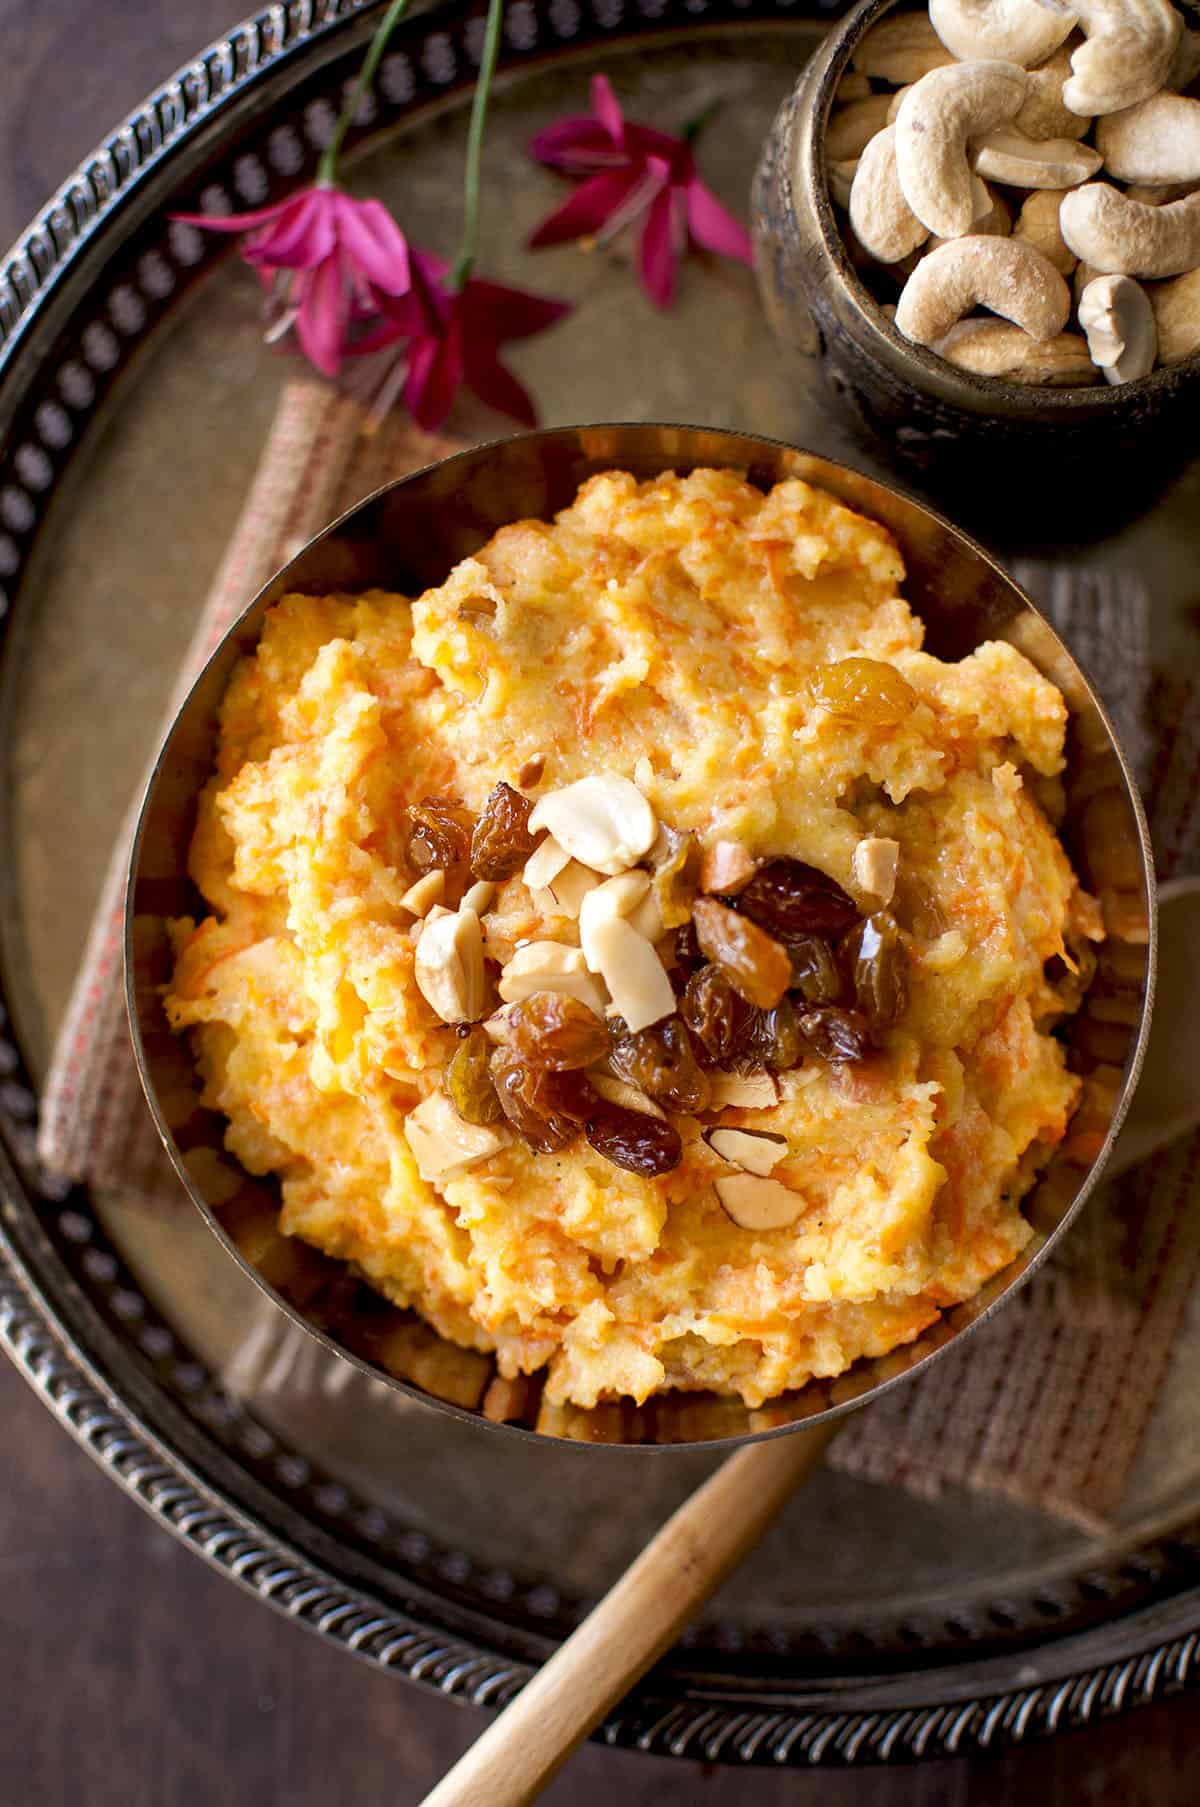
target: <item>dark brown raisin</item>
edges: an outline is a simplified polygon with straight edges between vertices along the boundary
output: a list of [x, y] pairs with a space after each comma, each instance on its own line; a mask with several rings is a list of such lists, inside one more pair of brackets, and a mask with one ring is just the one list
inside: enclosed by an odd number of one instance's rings
[[533, 801], [501, 780], [491, 791], [475, 826], [470, 845], [470, 867], [475, 878], [497, 882], [513, 877], [523, 866], [534, 849], [536, 838], [528, 829], [528, 820], [533, 808]]
[[904, 952], [895, 918], [887, 911], [880, 911], [861, 922], [844, 940], [840, 951], [852, 979], [856, 1002], [875, 1032], [885, 1029], [898, 1020], [906, 1001]]
[[665, 929], [678, 928], [689, 921], [693, 902], [698, 888], [701, 863], [701, 850], [696, 835], [661, 826], [653, 857], [652, 891]]
[[699, 945], [708, 958], [720, 967], [736, 990], [748, 1001], [762, 1008], [771, 1008], [782, 998], [791, 981], [791, 964], [785, 948], [746, 916], [708, 897], [697, 897], [694, 908], [693, 920]]
[[518, 1054], [532, 1066], [557, 1071], [582, 1068], [602, 1059], [609, 1052], [610, 1036], [608, 1025], [579, 999], [558, 992], [545, 991], [536, 993], [511, 1007], [508, 1013], [508, 1039]]
[[462, 1026], [466, 1031], [465, 1037], [460, 1040], [444, 1072], [444, 1087], [455, 1109], [464, 1120], [474, 1125], [489, 1125], [500, 1121], [503, 1112], [488, 1067], [493, 1044], [481, 1028]]
[[738, 1045], [752, 1018], [752, 1008], [734, 988], [720, 967], [709, 963], [689, 976], [682, 996], [680, 1010], [686, 1024], [707, 1056], [714, 1062], [724, 1061]]
[[821, 1059], [831, 1063], [854, 1062], [864, 1059], [870, 1048], [870, 1031], [866, 1018], [859, 1012], [834, 1006], [824, 1006], [800, 1014], [798, 1020], [799, 1028], [806, 1044]]
[[920, 700], [900, 671], [888, 663], [861, 656], [855, 656], [816, 666], [809, 678], [809, 686], [814, 702], [839, 719], [869, 726], [894, 726], [905, 720]]
[[764, 864], [736, 900], [738, 910], [786, 944], [800, 936], [840, 934], [852, 926], [857, 918], [856, 904], [834, 880], [817, 868], [787, 856]]
[[467, 866], [474, 820], [470, 812], [450, 799], [427, 797], [407, 809], [409, 859], [420, 874], [438, 867], [450, 874]]
[[618, 1034], [614, 1024], [614, 1039], [610, 1058], [613, 1071], [668, 1109], [691, 1113], [707, 1108], [710, 1094], [709, 1084], [698, 1064], [687, 1029], [679, 1016], [670, 1016], [632, 1035], [622, 1024]]
[[805, 1046], [799, 1023], [799, 1014], [792, 1000], [786, 997], [772, 1010], [756, 1012], [746, 1032], [740, 1041], [732, 1065], [739, 1070], [752, 1070], [763, 1067], [773, 1071], [787, 1071], [801, 1063]]
[[813, 935], [802, 935], [787, 943], [792, 965], [792, 985], [810, 1006], [836, 1002], [841, 994], [842, 982], [832, 945], [824, 937]]
[[531, 1066], [511, 1047], [503, 1043], [493, 1051], [488, 1065], [504, 1116], [537, 1152], [552, 1153], [564, 1148], [576, 1137], [584, 1120], [597, 1104], [596, 1094], [580, 1073], [572, 1072], [557, 1073]]
[[636, 1174], [648, 1177], [668, 1172], [678, 1166], [682, 1157], [682, 1138], [669, 1121], [602, 1100], [587, 1120], [585, 1133], [591, 1146], [607, 1160]]

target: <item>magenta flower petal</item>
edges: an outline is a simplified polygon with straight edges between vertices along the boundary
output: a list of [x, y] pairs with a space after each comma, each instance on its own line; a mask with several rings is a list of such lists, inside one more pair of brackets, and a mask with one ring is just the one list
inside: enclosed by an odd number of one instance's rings
[[261, 209], [238, 214], [220, 215], [204, 213], [198, 214], [177, 213], [170, 216], [173, 221], [213, 231], [231, 233], [242, 233], [266, 224], [273, 220], [295, 205], [297, 201], [312, 191], [304, 190], [298, 195], [290, 196], [282, 201]]
[[606, 76], [598, 74], [591, 78], [589, 93], [593, 116], [608, 134], [615, 147], [622, 148], [624, 141], [624, 122], [622, 112], [611, 84]]
[[693, 240], [710, 251], [739, 260], [749, 265], [752, 261], [752, 250], [749, 235], [698, 177], [693, 175], [686, 188], [688, 229]]
[[308, 280], [296, 322], [296, 331], [302, 350], [317, 369], [327, 376], [335, 377], [339, 369], [346, 322], [346, 304], [339, 261], [335, 254], [320, 265]]
[[242, 248], [242, 258], [253, 266], [272, 269], [285, 268], [305, 270], [314, 268], [335, 250], [337, 241], [333, 216], [319, 193], [309, 193], [274, 224], [253, 233]]
[[529, 249], [541, 248], [598, 232], [609, 217], [624, 201], [640, 179], [641, 171], [635, 166], [594, 176], [575, 189], [560, 206], [544, 219], [527, 241]]
[[672, 190], [665, 186], [655, 198], [646, 217], [639, 244], [639, 270], [644, 288], [654, 304], [663, 309], [670, 308], [674, 293], [677, 254]]
[[444, 337], [414, 341], [409, 350], [409, 373], [404, 392], [405, 403], [420, 426], [428, 432], [442, 425], [450, 411], [464, 374], [460, 336], [453, 330]]
[[528, 427], [537, 426], [537, 413], [529, 393], [501, 362], [493, 350], [482, 355], [475, 352], [468, 341], [465, 376], [468, 384], [475, 394], [490, 407]]
[[622, 166], [627, 160], [625, 152], [614, 145], [608, 132], [596, 121], [590, 118], [569, 118], [548, 127], [534, 137], [529, 146], [530, 154], [538, 161], [548, 166], [561, 168], [571, 173], [589, 174], [600, 168]]
[[498, 344], [535, 335], [553, 325], [572, 311], [571, 304], [499, 285], [477, 278], [469, 283], [464, 297], [463, 326], [468, 345], [475, 341]]
[[378, 200], [357, 201], [343, 195], [335, 195], [337, 235], [351, 261], [373, 286], [385, 293], [400, 295], [409, 289], [411, 278], [408, 244], [405, 236], [387, 209]]

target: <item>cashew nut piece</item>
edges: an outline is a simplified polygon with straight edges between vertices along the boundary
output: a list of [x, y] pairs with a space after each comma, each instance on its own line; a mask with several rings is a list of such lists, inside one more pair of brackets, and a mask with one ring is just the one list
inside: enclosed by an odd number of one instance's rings
[[1063, 240], [1059, 223], [1059, 208], [1062, 197], [1061, 192], [1054, 190], [1039, 190], [1029, 195], [1022, 207], [1013, 231], [1013, 236], [1031, 244], [1044, 255], [1065, 278], [1076, 268], [1077, 258]]
[[900, 184], [910, 208], [930, 231], [946, 239], [969, 233], [976, 209], [967, 153], [967, 141], [1000, 126], [1017, 111], [1025, 95], [1027, 80], [1024, 70], [1009, 61], [964, 62], [933, 71], [914, 84], [897, 112], [895, 147]]
[[[1000, 194], [990, 189], [980, 176], [976, 176], [975, 181], [977, 213], [970, 230], [972, 236], [1007, 236], [1012, 229], [1012, 216], [1008, 204]], [[955, 241], [934, 236], [929, 239], [929, 249]]]
[[1187, 182], [1173, 184], [1151, 185], [1132, 184], [1125, 189], [1127, 198], [1154, 206], [1160, 206], [1191, 194], [1198, 184]]
[[870, 97], [873, 92], [868, 77], [854, 68], [845, 72], [840, 80], [836, 91], [835, 100], [839, 106], [854, 101]]
[[1157, 354], [1157, 333], [1154, 313], [1147, 292], [1128, 276], [1109, 274], [1097, 278], [1085, 287], [1078, 304], [1078, 321], [1087, 336], [1088, 349], [1093, 361], [1100, 367], [1111, 386], [1142, 378], [1153, 369]]
[[1080, 259], [1105, 273], [1119, 273], [1152, 278], [1178, 275], [1200, 265], [1200, 191], [1167, 205], [1155, 206], [1132, 200], [1106, 183], [1095, 182], [1065, 193], [1060, 206], [1060, 227], [1065, 241]]
[[1156, 322], [1159, 362], [1164, 365], [1175, 363], [1200, 351], [1200, 269], [1195, 269], [1168, 282], [1157, 284], [1148, 291]]
[[937, 36], [960, 60], [999, 59], [1025, 67], [1042, 62], [1069, 35], [1074, 21], [1070, 15], [1059, 17], [1034, 0], [929, 0], [929, 16]]
[[900, 107], [904, 99], [915, 84], [910, 83], [899, 88], [891, 97], [886, 123], [891, 124], [895, 122]]
[[1182, 91], [1188, 88], [1200, 73], [1200, 33], [1186, 28], [1181, 33], [1176, 51], [1164, 82], [1165, 87], [1174, 91]]
[[891, 103], [891, 96], [887, 94], [873, 94], [838, 109], [831, 115], [825, 134], [825, 153], [830, 162], [843, 161], [859, 157], [870, 140], [887, 122], [887, 116]]
[[1200, 182], [1200, 101], [1161, 91], [1147, 99], [1099, 120], [1095, 138], [1107, 173], [1121, 182], [1152, 185]]
[[833, 201], [842, 208], [848, 208], [853, 182], [861, 159], [850, 159], [827, 164], [826, 172], [828, 188]]
[[911, 210], [901, 190], [896, 166], [895, 143], [896, 126], [887, 126], [871, 140], [859, 160], [849, 197], [850, 220], [861, 244], [875, 257], [885, 263], [897, 263], [928, 239], [928, 230]]
[[1072, 75], [1063, 88], [1063, 101], [1070, 110], [1084, 116], [1112, 113], [1144, 100], [1163, 86], [1176, 53], [1183, 21], [1168, 0], [1070, 0], [1087, 41], [1071, 55]]
[[900, 333], [920, 344], [931, 346], [946, 336], [957, 322], [979, 305], [1014, 322], [1034, 339], [1045, 342], [1063, 330], [1070, 311], [1071, 297], [1065, 281], [1048, 260], [1030, 244], [1010, 238], [968, 236], [957, 239], [927, 254], [907, 281], [898, 301], [895, 323]]
[[1026, 99], [1012, 121], [1013, 129], [1034, 140], [1083, 137], [1090, 127], [1090, 120], [1071, 112], [1062, 101], [1062, 89], [1070, 74], [1070, 62], [1073, 46], [1066, 42], [1043, 64], [1029, 70]]
[[1040, 189], [1065, 189], [1086, 181], [1100, 169], [1102, 159], [1099, 151], [1090, 146], [1068, 139], [1032, 140], [1013, 130], [1001, 129], [981, 134], [972, 147], [972, 165], [980, 175], [1009, 186]]
[[927, 17], [918, 13], [903, 13], [884, 20], [868, 32], [852, 57], [853, 69], [868, 77], [896, 85], [911, 84], [933, 69], [947, 65], [956, 60], [940, 39]]
[[1044, 342], [1035, 341], [1019, 327], [999, 320], [972, 319], [959, 322], [934, 348], [951, 365], [981, 376], [1048, 387], [1074, 387], [1095, 384], [1098, 374], [1083, 336], [1063, 332]]

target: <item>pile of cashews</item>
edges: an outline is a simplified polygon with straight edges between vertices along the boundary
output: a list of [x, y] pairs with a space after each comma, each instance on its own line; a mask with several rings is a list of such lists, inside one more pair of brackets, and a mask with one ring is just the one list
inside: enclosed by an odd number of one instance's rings
[[1200, 75], [1200, 32], [1189, 32], [1169, 0], [929, 0], [928, 12], [889, 15], [865, 35], [840, 83], [824, 141], [830, 197], [846, 212], [845, 239], [859, 271], [886, 271], [901, 285], [891, 313], [898, 331], [963, 370], [1012, 382], [1061, 387], [1133, 381], [1200, 351], [1200, 100], [1186, 93]]

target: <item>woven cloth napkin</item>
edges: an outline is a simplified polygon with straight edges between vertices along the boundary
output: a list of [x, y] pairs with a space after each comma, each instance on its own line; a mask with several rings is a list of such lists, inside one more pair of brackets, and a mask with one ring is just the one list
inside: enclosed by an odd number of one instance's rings
[[[1199, 1135], [1182, 1143], [1105, 1189], [1072, 1232], [1059, 1264], [1049, 1263], [979, 1335], [858, 1417], [833, 1447], [834, 1464], [858, 1475], [931, 1494], [948, 1482], [1033, 1504], [1094, 1528], [1116, 1510], [1162, 1381], [1172, 1343], [1200, 1265], [1200, 1214], [1188, 1208], [1200, 1157]], [[284, 391], [245, 509], [198, 621], [170, 706], [168, 721], [202, 662], [250, 598], [307, 539], [378, 485], [456, 449], [396, 419], [366, 436], [357, 404], [313, 382], [295, 382]], [[65, 1179], [159, 1198], [178, 1189], [143, 1100], [132, 1057], [122, 992], [120, 920], [132, 816], [118, 839], [43, 1095], [38, 1150], [46, 1170]], [[1102, 690], [1147, 796], [1161, 876], [1192, 870], [1200, 847], [1200, 795], [1195, 766], [1200, 714], [1191, 685], [1152, 684], [1148, 658], [1148, 600], [1139, 582], [1049, 565], [1022, 565], [1018, 572]]]

